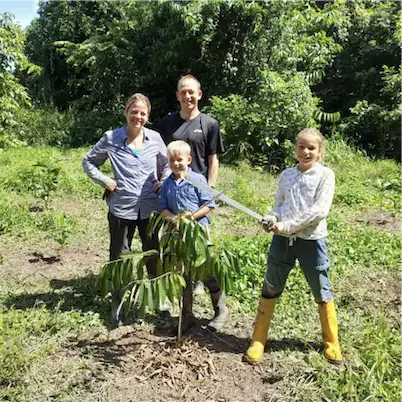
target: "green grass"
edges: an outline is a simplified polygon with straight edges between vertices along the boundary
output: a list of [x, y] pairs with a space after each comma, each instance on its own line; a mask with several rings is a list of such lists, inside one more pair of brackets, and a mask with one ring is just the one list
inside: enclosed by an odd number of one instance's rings
[[[106, 331], [107, 304], [98, 299], [93, 292], [90, 272], [97, 272], [107, 257], [106, 207], [101, 199], [102, 190], [88, 179], [82, 171], [81, 161], [88, 149], [63, 150], [46, 147], [30, 148], [9, 149], [0, 154], [0, 254], [3, 258], [0, 277], [0, 400], [19, 401], [32, 401], [39, 392], [43, 399], [62, 401], [90, 398], [93, 388], [87, 386], [85, 380], [73, 380], [70, 374], [76, 370], [90, 376], [95, 368], [77, 357], [66, 358], [52, 379], [39, 375], [49, 361], [66, 352], [71, 339], [81, 338], [91, 342], [93, 331]], [[369, 160], [337, 138], [328, 144], [326, 163], [336, 172], [337, 184], [334, 202], [328, 222], [329, 232], [328, 243], [331, 261], [331, 278], [338, 307], [341, 341], [347, 368], [341, 372], [328, 365], [313, 345], [322, 342], [317, 309], [302, 273], [297, 267], [290, 274], [285, 291], [277, 306], [270, 331], [271, 349], [265, 376], [281, 378], [276, 387], [293, 400], [314, 401], [380, 401], [395, 402], [400, 400], [401, 334], [397, 305], [400, 299], [399, 275], [401, 256], [400, 232], [388, 226], [365, 225], [355, 220], [363, 213], [381, 212], [390, 220], [400, 220], [400, 166], [394, 162]], [[229, 301], [234, 313], [254, 316], [265, 272], [271, 236], [264, 233], [252, 219], [238, 211], [221, 206], [213, 218], [213, 241], [239, 253], [242, 273], [236, 277]], [[220, 168], [219, 189], [232, 185], [228, 195], [262, 214], [270, 210], [274, 202], [277, 178], [243, 164], [235, 167], [224, 165]], [[51, 274], [66, 281], [61, 289], [52, 288], [48, 279], [52, 266], [34, 272], [10, 271], [12, 259], [36, 249], [53, 254], [62, 248], [66, 251], [65, 270]], [[27, 175], [37, 160], [54, 162], [60, 169], [57, 186], [50, 195], [48, 208], [42, 212], [29, 212], [29, 206], [41, 205], [41, 200], [27, 190]], [[84, 267], [73, 258], [87, 250], [91, 252]], [[295, 342], [305, 345], [304, 349], [288, 347]], [[99, 256], [92, 256], [93, 250], [99, 250]], [[137, 240], [133, 247], [140, 248]], [[35, 266], [27, 264], [27, 269]]]

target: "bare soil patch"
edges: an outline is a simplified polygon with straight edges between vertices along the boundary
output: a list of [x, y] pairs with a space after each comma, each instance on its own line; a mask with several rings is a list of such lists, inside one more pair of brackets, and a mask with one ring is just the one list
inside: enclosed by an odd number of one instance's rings
[[[196, 402], [200, 401], [229, 402], [293, 401], [298, 400], [284, 394], [280, 388], [291, 367], [279, 363], [275, 356], [270, 356], [270, 360], [254, 366], [242, 362], [242, 353], [237, 349], [248, 343], [248, 339], [241, 339], [229, 334], [213, 334], [198, 327], [190, 332], [178, 345], [174, 338], [154, 334], [147, 322], [140, 325], [121, 327], [105, 334], [95, 339], [78, 341], [70, 345], [69, 352], [76, 360], [86, 360], [85, 370], [93, 366], [98, 380], [90, 386], [91, 392], [85, 400], [129, 401], [170, 402], [177, 401]], [[83, 366], [76, 374], [80, 377], [80, 370], [85, 371]]]
[[394, 319], [396, 323], [400, 323], [401, 311], [401, 282], [399, 272], [378, 271], [363, 275], [356, 273], [344, 277], [339, 281], [338, 286], [342, 291], [342, 296], [336, 301], [340, 304], [352, 305], [356, 308], [361, 308], [367, 312], [374, 311], [379, 311], [383, 307], [385, 313]]
[[396, 217], [393, 213], [387, 212], [375, 211], [366, 212], [361, 214], [357, 216], [355, 221], [369, 226], [373, 226], [380, 229], [386, 230], [401, 231], [401, 217]]
[[28, 382], [37, 401], [47, 401], [65, 389], [66, 396], [63, 400], [128, 402], [126, 401], [189, 401], [242, 402], [287, 401], [292, 400], [282, 392], [287, 374], [291, 368], [285, 365], [280, 376], [276, 368], [278, 351], [274, 348], [268, 359], [253, 367], [241, 360], [248, 344], [254, 318], [232, 314], [230, 320], [221, 333], [212, 333], [206, 330], [205, 326], [212, 313], [208, 299], [207, 308], [198, 301], [195, 312], [199, 319], [198, 324], [177, 344], [170, 330], [175, 317], [164, 320], [151, 316], [144, 321], [132, 319], [128, 325], [112, 330], [108, 329], [105, 305], [92, 300], [93, 275], [107, 258], [107, 249], [99, 250], [95, 244], [67, 246], [60, 251], [45, 242], [41, 244], [16, 244], [14, 239], [9, 239], [0, 252], [5, 256], [1, 274], [16, 292], [9, 295], [6, 304], [18, 309], [34, 308], [38, 306], [46, 306], [50, 310], [56, 306], [64, 311], [89, 309], [98, 312], [104, 319], [105, 325], [101, 331], [78, 334], [71, 333], [69, 340], [55, 355], [37, 361], [31, 366], [27, 376], [35, 381]]

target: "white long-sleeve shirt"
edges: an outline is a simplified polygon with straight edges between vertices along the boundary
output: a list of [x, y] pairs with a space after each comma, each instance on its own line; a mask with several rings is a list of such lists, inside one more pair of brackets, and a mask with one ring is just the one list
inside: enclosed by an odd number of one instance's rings
[[286, 237], [295, 236], [308, 240], [316, 240], [327, 236], [327, 225], [326, 220], [332, 203], [335, 186], [335, 176], [333, 171], [329, 168], [317, 163], [314, 167], [305, 172], [300, 172], [297, 166], [292, 168], [285, 169], [280, 175], [274, 210], [274, 214], [278, 219], [278, 234]]

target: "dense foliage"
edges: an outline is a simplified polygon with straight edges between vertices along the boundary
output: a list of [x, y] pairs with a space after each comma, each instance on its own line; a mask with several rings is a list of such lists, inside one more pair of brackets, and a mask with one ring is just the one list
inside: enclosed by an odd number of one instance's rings
[[37, 67], [30, 63], [23, 52], [24, 42], [24, 34], [21, 28], [12, 22], [12, 16], [9, 14], [0, 14], [0, 148], [12, 144], [20, 144], [20, 142], [9, 134], [9, 130], [18, 126], [16, 115], [21, 107], [31, 106], [30, 100], [25, 87], [19, 82], [14, 73], [18, 69], [25, 70], [29, 73], [37, 71]]
[[[31, 62], [42, 67], [41, 75], [33, 77], [19, 71], [17, 75], [41, 112], [20, 113], [20, 134], [28, 137], [29, 143], [46, 143], [75, 146], [96, 141], [104, 130], [121, 124], [124, 101], [134, 92], [142, 91], [152, 99], [154, 128], [162, 116], [176, 109], [175, 87], [179, 74], [191, 72], [201, 80], [204, 93], [204, 106], [220, 120], [229, 151], [227, 157], [231, 159], [250, 158], [254, 164], [283, 166], [289, 156], [289, 143], [299, 129], [307, 125], [320, 126], [329, 136], [338, 131], [371, 154], [386, 157], [400, 158], [400, 41], [400, 3], [392, 1], [377, 2], [359, 1], [350, 2], [272, 1], [237, 1], [75, 2], [40, 2], [39, 15], [26, 30], [25, 53]], [[44, 119], [52, 122], [43, 124]]]

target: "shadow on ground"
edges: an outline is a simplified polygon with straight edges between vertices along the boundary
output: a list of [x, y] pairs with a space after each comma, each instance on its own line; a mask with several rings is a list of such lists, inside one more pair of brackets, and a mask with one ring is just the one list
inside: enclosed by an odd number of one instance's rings
[[4, 303], [6, 307], [11, 308], [24, 310], [41, 307], [45, 306], [48, 310], [69, 311], [94, 312], [98, 313], [103, 321], [107, 322], [109, 311], [109, 306], [108, 302], [99, 297], [96, 292], [96, 276], [91, 274], [90, 275], [67, 280], [53, 279], [48, 280], [51, 288], [53, 289], [48, 292], [36, 293], [30, 293], [10, 294], [5, 298]]
[[[173, 329], [177, 324], [177, 317], [172, 317], [168, 314], [148, 315], [143, 319], [139, 319], [133, 311], [127, 318], [126, 325], [115, 329], [109, 326], [110, 303], [97, 296], [95, 288], [96, 276], [92, 275], [66, 280], [53, 279], [49, 280], [52, 291], [40, 293], [24, 293], [16, 295], [9, 295], [4, 302], [7, 307], [17, 309], [29, 309], [46, 306], [47, 310], [93, 312], [98, 313], [101, 319], [108, 329], [108, 340], [91, 339], [79, 341], [72, 346], [78, 350], [80, 354], [91, 355], [96, 359], [106, 364], [117, 365], [124, 363], [126, 356], [138, 348], [146, 346], [157, 349], [161, 342], [169, 343], [174, 347], [176, 343], [176, 337]], [[251, 340], [247, 337], [241, 337], [230, 333], [230, 321], [227, 325], [228, 332], [212, 332], [207, 327], [208, 319], [198, 319], [193, 327], [183, 336], [183, 340], [191, 340], [197, 343], [200, 348], [205, 348], [212, 352], [239, 355], [243, 355]], [[294, 350], [304, 351], [315, 350], [320, 350], [321, 345], [313, 342], [305, 342], [295, 339], [283, 339], [279, 340], [269, 340], [265, 351]]]

